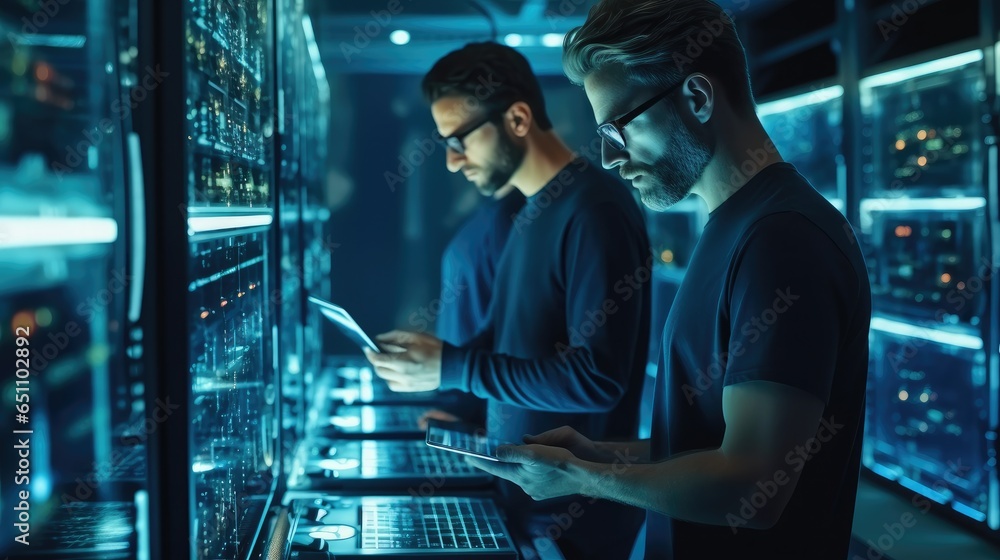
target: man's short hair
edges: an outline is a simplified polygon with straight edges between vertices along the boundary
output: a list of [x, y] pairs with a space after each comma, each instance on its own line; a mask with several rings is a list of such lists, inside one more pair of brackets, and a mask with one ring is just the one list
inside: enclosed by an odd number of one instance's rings
[[640, 84], [661, 88], [676, 84], [692, 73], [699, 72], [708, 76], [720, 85], [724, 96], [739, 114], [752, 114], [755, 110], [745, 51], [736, 31], [731, 13], [710, 0], [603, 0], [592, 8], [584, 24], [568, 33], [564, 41], [563, 68], [571, 82], [580, 85], [588, 75], [608, 65], [621, 65], [630, 77]]
[[445, 97], [458, 96], [467, 98], [470, 112], [480, 107], [486, 112], [503, 111], [515, 102], [524, 101], [531, 109], [534, 120], [541, 130], [548, 130], [553, 126], [546, 112], [544, 100], [539, 83], [525, 57], [510, 47], [493, 42], [469, 43], [438, 60], [422, 80], [423, 95], [429, 104]]

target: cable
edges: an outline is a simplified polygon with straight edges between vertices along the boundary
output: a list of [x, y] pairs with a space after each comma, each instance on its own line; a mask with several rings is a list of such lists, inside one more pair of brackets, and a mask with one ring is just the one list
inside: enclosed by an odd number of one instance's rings
[[488, 10], [477, 0], [468, 0], [469, 5], [474, 9], [482, 14], [486, 18], [489, 25], [491, 34], [490, 39], [491, 41], [496, 42], [498, 37], [498, 30], [495, 18], [492, 13]]

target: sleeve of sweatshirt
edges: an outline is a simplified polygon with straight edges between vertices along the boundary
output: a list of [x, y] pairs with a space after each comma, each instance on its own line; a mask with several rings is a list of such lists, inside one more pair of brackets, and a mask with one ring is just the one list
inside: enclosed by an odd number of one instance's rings
[[491, 353], [489, 349], [444, 345], [442, 359], [442, 389], [457, 389], [522, 407], [557, 412], [598, 412], [612, 409], [627, 389], [637, 344], [645, 348], [649, 340], [641, 340], [641, 321], [647, 319], [644, 307], [648, 305], [649, 271], [649, 244], [641, 222], [636, 225], [617, 204], [603, 204], [583, 208], [570, 220], [564, 239], [559, 280], [564, 287], [567, 331], [563, 341], [555, 345], [550, 356], [540, 359], [523, 359]]

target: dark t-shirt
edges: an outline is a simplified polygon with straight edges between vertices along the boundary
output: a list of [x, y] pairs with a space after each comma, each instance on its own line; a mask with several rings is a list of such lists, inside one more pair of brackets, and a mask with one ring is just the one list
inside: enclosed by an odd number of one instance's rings
[[[629, 189], [582, 158], [570, 163], [514, 216], [513, 229], [500, 262], [494, 290], [490, 328], [464, 348], [446, 344], [442, 356], [442, 387], [469, 391], [489, 401], [487, 427], [492, 436], [518, 443], [523, 436], [567, 425], [594, 439], [635, 439], [638, 428], [638, 414], [649, 340], [651, 251], [642, 213]], [[636, 509], [603, 502], [593, 504], [580, 498], [534, 503], [518, 488], [503, 484], [504, 504], [511, 516], [523, 520], [531, 511], [564, 517], [575, 500], [585, 513], [566, 530], [556, 524], [553, 532], [587, 550], [593, 558], [613, 559], [616, 553], [627, 557], [629, 544], [608, 544], [617, 539], [633, 539], [641, 518]]]
[[729, 527], [677, 521], [650, 511], [647, 518], [646, 558], [700, 559], [705, 558], [847, 558], [861, 458], [871, 305], [870, 287], [865, 264], [849, 223], [787, 162], [766, 167], [711, 213], [664, 327], [656, 387], [651, 447], [653, 461], [688, 451], [719, 448], [726, 428], [722, 412], [722, 388], [742, 382], [762, 380], [798, 387], [826, 403], [817, 437], [785, 455], [786, 474], [802, 471], [796, 490], [776, 526], [768, 530], [747, 529], [740, 521], [755, 514], [752, 502], [734, 504]]

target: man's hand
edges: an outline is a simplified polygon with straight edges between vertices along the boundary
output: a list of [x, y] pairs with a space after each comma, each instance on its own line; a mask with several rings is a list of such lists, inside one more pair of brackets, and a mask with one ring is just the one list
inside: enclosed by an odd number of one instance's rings
[[459, 422], [463, 421], [458, 417], [445, 411], [434, 409], [426, 411], [418, 420], [418, 425], [421, 430], [426, 430], [428, 425], [428, 420], [433, 419], [451, 422]]
[[583, 486], [579, 459], [568, 450], [564, 448], [541, 445], [527, 445], [517, 446], [503, 445], [498, 448], [498, 456], [502, 462], [495, 462], [469, 456], [466, 461], [480, 469], [518, 485], [535, 501], [583, 493]]
[[398, 347], [401, 351], [376, 353], [365, 348], [365, 355], [372, 364], [377, 375], [386, 381], [390, 389], [397, 392], [416, 392], [437, 390], [440, 386], [441, 378], [441, 360], [443, 343], [438, 339], [426, 334], [401, 331], [392, 331], [377, 336], [376, 340], [385, 347]]
[[525, 444], [538, 444], [546, 446], [560, 447], [568, 450], [576, 457], [585, 461], [601, 463], [610, 462], [609, 458], [595, 446], [594, 442], [590, 440], [568, 425], [547, 431], [537, 435], [525, 435], [523, 439]]

